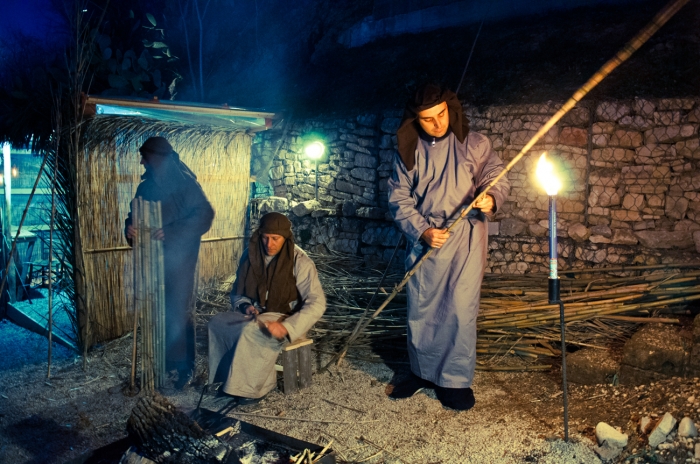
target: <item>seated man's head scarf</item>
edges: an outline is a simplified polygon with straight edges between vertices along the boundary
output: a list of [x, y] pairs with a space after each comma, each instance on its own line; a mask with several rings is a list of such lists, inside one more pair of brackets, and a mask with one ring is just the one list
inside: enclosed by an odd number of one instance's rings
[[[236, 295], [244, 295], [260, 305], [264, 312], [277, 312], [286, 314], [291, 312], [290, 303], [297, 300], [299, 296], [294, 275], [294, 239], [291, 228], [292, 224], [285, 215], [275, 212], [264, 214], [260, 221], [260, 226], [252, 235], [248, 246], [247, 255], [239, 267], [234, 287]], [[265, 258], [266, 256], [262, 242], [262, 233], [279, 235], [285, 238], [285, 242], [279, 253], [267, 264]]]
[[446, 101], [449, 114], [449, 125], [450, 129], [462, 144], [469, 132], [468, 121], [464, 115], [462, 106], [456, 94], [450, 90], [435, 84], [426, 84], [418, 89], [412, 99], [407, 102], [402, 121], [397, 131], [398, 147], [398, 152], [407, 170], [412, 170], [415, 164], [415, 153], [421, 129], [417, 121], [418, 113], [440, 104]]

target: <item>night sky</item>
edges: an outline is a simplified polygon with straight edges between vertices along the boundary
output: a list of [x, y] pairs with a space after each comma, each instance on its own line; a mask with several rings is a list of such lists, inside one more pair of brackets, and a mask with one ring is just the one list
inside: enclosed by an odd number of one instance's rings
[[11, 38], [14, 32], [19, 32], [26, 35], [43, 38], [53, 22], [56, 21], [56, 17], [50, 13], [48, 6], [48, 0], [3, 0], [0, 9], [0, 40], [5, 40]]

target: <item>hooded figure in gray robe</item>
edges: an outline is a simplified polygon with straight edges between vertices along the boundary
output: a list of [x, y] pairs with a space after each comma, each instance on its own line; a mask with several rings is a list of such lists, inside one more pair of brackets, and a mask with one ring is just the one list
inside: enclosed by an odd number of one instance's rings
[[[141, 162], [145, 170], [135, 195], [149, 201], [161, 201], [162, 227], [153, 237], [163, 241], [163, 251], [165, 279], [166, 329], [166, 371], [177, 370], [178, 378], [175, 386], [182, 388], [190, 379], [194, 368], [195, 352], [194, 293], [196, 269], [201, 238], [211, 227], [215, 214], [194, 173], [179, 159], [179, 155], [164, 137], [149, 137], [140, 148]], [[132, 225], [131, 210], [125, 222], [125, 234], [130, 244], [135, 230]]]
[[474, 375], [476, 358], [476, 320], [479, 307], [480, 289], [486, 264], [488, 227], [486, 215], [493, 214], [505, 201], [509, 192], [509, 183], [504, 177], [476, 204], [474, 209], [448, 234], [445, 229], [453, 224], [463, 207], [467, 207], [502, 170], [504, 166], [486, 136], [470, 131], [460, 103], [454, 93], [434, 85], [428, 85], [419, 90], [407, 106], [403, 121], [397, 133], [399, 153], [394, 162], [394, 170], [389, 181], [389, 208], [397, 225], [408, 239], [405, 267], [409, 270], [431, 247], [436, 248], [407, 283], [408, 307], [408, 350], [413, 383], [394, 390], [394, 399], [406, 398], [423, 388], [434, 388], [443, 405], [457, 409], [469, 409], [474, 403], [471, 387]]
[[248, 248], [241, 258], [231, 296], [232, 311], [216, 315], [209, 321], [209, 384], [223, 382], [220, 391], [236, 397], [255, 399], [262, 397], [276, 387], [276, 373], [274, 366], [281, 349], [289, 343], [305, 337], [306, 333], [325, 313], [326, 301], [314, 263], [301, 248], [295, 245], [290, 221], [281, 213], [268, 213], [261, 218], [259, 228], [252, 236]]

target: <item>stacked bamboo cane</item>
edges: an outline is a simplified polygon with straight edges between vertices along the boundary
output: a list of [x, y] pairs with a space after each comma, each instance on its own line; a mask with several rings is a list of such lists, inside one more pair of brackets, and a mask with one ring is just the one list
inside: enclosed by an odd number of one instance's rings
[[[693, 302], [700, 299], [700, 263], [561, 271], [561, 298], [565, 303], [567, 344], [574, 348], [585, 347], [607, 349], [626, 340], [642, 323], [679, 323], [678, 315], [688, 314]], [[477, 327], [477, 370], [541, 370], [550, 368], [560, 357], [559, 305], [548, 304], [548, 275], [540, 274], [510, 275], [488, 273], [483, 280]], [[308, 253], [316, 264], [327, 299], [327, 311], [310, 332], [318, 351], [334, 354], [342, 347], [362, 317], [371, 314], [384, 300], [404, 275], [401, 268], [387, 275], [381, 285], [382, 273], [367, 268], [362, 258], [334, 253], [321, 255]], [[353, 344], [353, 348], [406, 351], [406, 295], [403, 290], [390, 303], [379, 316], [370, 323]], [[224, 284], [200, 293], [200, 313], [218, 312], [227, 308], [232, 279]], [[372, 360], [363, 354], [362, 359]]]
[[154, 235], [162, 226], [160, 202], [150, 202], [138, 197], [132, 201], [132, 224], [136, 231], [136, 235], [133, 241], [134, 266], [135, 316], [140, 321], [141, 333], [141, 387], [149, 393], [163, 385], [165, 374], [165, 293], [163, 247], [162, 240], [155, 239]]
[[[685, 314], [689, 304], [700, 298], [700, 263], [689, 264], [601, 269], [563, 273], [561, 286], [567, 321], [567, 342], [573, 346], [605, 349], [628, 338], [640, 323], [678, 323], [677, 314]], [[477, 338], [478, 370], [536, 370], [549, 368], [559, 355], [559, 306], [548, 304], [547, 276], [538, 274], [516, 275], [486, 274], [482, 285]], [[335, 350], [350, 334], [363, 315], [380, 281], [381, 274], [365, 269], [361, 260], [334, 256], [314, 256], [328, 301], [328, 310], [311, 334], [320, 349]], [[401, 291], [378, 317], [372, 321], [353, 345], [358, 348], [394, 347], [405, 350], [406, 324], [406, 295]], [[368, 313], [380, 305], [403, 275], [399, 272], [387, 276]]]

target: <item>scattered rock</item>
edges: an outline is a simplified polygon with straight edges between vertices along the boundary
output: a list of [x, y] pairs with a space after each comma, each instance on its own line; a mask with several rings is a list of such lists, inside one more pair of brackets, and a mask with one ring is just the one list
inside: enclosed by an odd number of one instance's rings
[[665, 413], [662, 419], [657, 425], [652, 432], [649, 437], [649, 444], [653, 449], [665, 441], [668, 434], [672, 431], [678, 421], [669, 413]]
[[601, 446], [594, 446], [593, 450], [602, 460], [607, 462], [615, 460], [622, 452], [624, 448], [621, 448], [610, 446], [606, 443]]
[[698, 431], [693, 421], [690, 417], [684, 417], [679, 424], [678, 431], [678, 436], [683, 437], [698, 437]]
[[640, 419], [639, 427], [640, 433], [647, 435], [652, 431], [655, 422], [652, 418], [648, 416], [645, 416]]
[[601, 445], [607, 444], [612, 447], [623, 448], [628, 444], [628, 435], [620, 432], [615, 428], [604, 422], [600, 422], [596, 425], [595, 432], [597, 441]]

